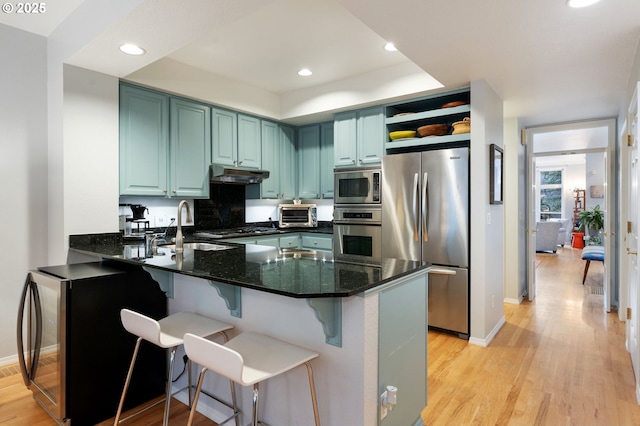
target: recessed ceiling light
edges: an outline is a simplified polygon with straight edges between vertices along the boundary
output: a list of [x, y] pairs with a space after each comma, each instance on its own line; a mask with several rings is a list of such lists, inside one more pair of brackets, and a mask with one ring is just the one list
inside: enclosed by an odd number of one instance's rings
[[389, 42], [385, 44], [385, 50], [392, 52], [397, 51], [397, 49], [393, 43]]
[[145, 50], [138, 46], [134, 44], [124, 44], [120, 46], [120, 50], [124, 53], [131, 55], [143, 55], [145, 52]]
[[598, 2], [600, 0], [567, 0], [567, 4], [571, 7], [575, 8], [579, 8], [589, 6], [594, 4]]
[[304, 68], [298, 71], [298, 75], [303, 76], [310, 76], [312, 75], [312, 71], [306, 68]]

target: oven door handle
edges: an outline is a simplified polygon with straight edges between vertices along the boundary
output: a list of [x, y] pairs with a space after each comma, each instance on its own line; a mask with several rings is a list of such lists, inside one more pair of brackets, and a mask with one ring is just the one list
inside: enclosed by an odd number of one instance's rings
[[428, 220], [429, 214], [428, 216], [429, 210], [428, 212], [429, 207], [428, 202], [428, 173], [424, 171], [423, 180], [422, 205], [422, 215], [423, 237], [423, 241], [427, 242], [429, 238], [428, 233]]

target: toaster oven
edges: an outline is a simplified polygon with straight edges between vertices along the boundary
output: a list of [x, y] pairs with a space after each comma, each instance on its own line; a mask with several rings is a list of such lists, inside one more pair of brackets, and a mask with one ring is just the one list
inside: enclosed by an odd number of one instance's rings
[[279, 228], [305, 227], [317, 227], [317, 208], [316, 204], [279, 204]]

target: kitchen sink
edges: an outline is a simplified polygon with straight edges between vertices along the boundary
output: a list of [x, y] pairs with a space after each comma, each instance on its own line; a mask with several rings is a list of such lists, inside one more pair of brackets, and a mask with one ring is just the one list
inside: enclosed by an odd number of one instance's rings
[[[187, 249], [205, 251], [217, 251], [231, 249], [235, 247], [220, 244], [201, 242], [191, 242], [189, 243], [183, 243], [183, 249]], [[159, 247], [162, 248], [170, 249], [175, 251], [175, 243], [170, 245], [164, 245]]]

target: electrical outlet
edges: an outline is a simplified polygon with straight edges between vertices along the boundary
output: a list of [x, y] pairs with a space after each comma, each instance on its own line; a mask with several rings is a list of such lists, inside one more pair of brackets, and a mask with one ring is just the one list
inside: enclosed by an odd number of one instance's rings
[[388, 409], [385, 402], [386, 400], [387, 393], [386, 391], [381, 394], [380, 399], [380, 420], [382, 420], [386, 417], [388, 413]]

